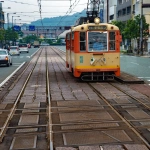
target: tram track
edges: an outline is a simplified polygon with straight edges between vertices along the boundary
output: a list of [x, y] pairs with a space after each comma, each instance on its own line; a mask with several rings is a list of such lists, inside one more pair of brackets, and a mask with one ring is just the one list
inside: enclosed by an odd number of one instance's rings
[[[80, 150], [88, 148], [101, 150], [104, 149], [109, 150], [113, 148], [116, 149], [128, 150], [137, 149], [142, 149], [146, 150], [150, 149], [149, 144], [149, 126], [150, 118], [148, 112], [149, 110], [142, 105], [142, 103], [138, 102], [122, 91], [117, 88], [118, 82], [104, 82], [100, 83], [96, 82], [88, 83], [84, 82], [80, 82], [73, 77], [66, 69], [64, 61], [65, 59], [65, 52], [60, 51], [54, 47], [45, 48], [45, 46], [35, 62], [35, 57], [28, 69], [28, 73], [21, 74], [24, 79], [24, 74], [29, 77], [23, 89], [15, 109], [13, 115], [7, 126], [7, 131], [4, 135], [3, 141], [0, 145], [0, 149], [43, 149], [58, 150], [63, 149]], [[1, 118], [6, 119], [7, 116], [12, 107], [12, 103], [6, 98], [6, 107], [2, 108], [4, 104], [0, 106], [0, 112], [2, 112]], [[138, 109], [147, 113], [147, 118], [142, 118], [138, 117], [131, 111]], [[18, 79], [15, 86], [22, 81]], [[142, 95], [139, 95], [143, 98], [146, 98]], [[28, 76], [31, 72], [31, 77]], [[30, 144], [23, 144], [28, 143]]]
[[[140, 126], [137, 128], [133, 123], [132, 125], [132, 120], [133, 122], [136, 121], [136, 122], [139, 120], [135, 119], [131, 120], [126, 118], [121, 112], [125, 110], [125, 109], [118, 109], [114, 108], [121, 105], [120, 104], [119, 103], [113, 104], [108, 100], [104, 97], [102, 95], [97, 89], [99, 88], [97, 87], [98, 88], [93, 88], [95, 87], [91, 85], [93, 84], [97, 84], [95, 83], [89, 83], [90, 87], [94, 90], [97, 95], [99, 95], [101, 99], [103, 99], [106, 104], [108, 104], [108, 105], [119, 117], [120, 119], [121, 117], [122, 122], [124, 122], [129, 128], [130, 129], [140, 138], [147, 147], [149, 150], [150, 148], [149, 141], [144, 135], [143, 136], [141, 131], [139, 131]], [[123, 93], [130, 98], [134, 99], [138, 105], [137, 104], [137, 108], [139, 105], [143, 105], [145, 108], [149, 109], [149, 106], [148, 106], [142, 102], [141, 101], [130, 94], [120, 89], [117, 86], [118, 83], [107, 83], [105, 84], [109, 84], [119, 90], [119, 92], [122, 92]], [[77, 125], [87, 125], [92, 123], [90, 122], [74, 122], [71, 124], [70, 124], [66, 122], [66, 124], [64, 125], [72, 126], [76, 124]], [[75, 132], [82, 132], [80, 131], [84, 132], [84, 131], [86, 132], [90, 130], [85, 129], [81, 129], [83, 130], [79, 130]], [[131, 104], [124, 103], [123, 105], [122, 103], [122, 105], [127, 106], [131, 107], [130, 106]], [[142, 121], [147, 121], [149, 122], [150, 121], [147, 117], [146, 119], [142, 119]], [[70, 113], [74, 113], [74, 111], [68, 111]], [[63, 53], [64, 56], [64, 53], [60, 52], [60, 57]], [[113, 130], [116, 128], [111, 128], [109, 129]], [[70, 131], [69, 129], [69, 133], [73, 132], [72, 130]], [[102, 122], [97, 122], [98, 124]], [[65, 112], [62, 113], [67, 113], [67, 111]], [[81, 109], [83, 108], [81, 105]], [[140, 108], [138, 109], [142, 109], [144, 108]], [[99, 129], [95, 129], [93, 130], [97, 130]], [[142, 127], [144, 128], [147, 126]], [[106, 105], [102, 106], [105, 107], [105, 106]], [[94, 129], [92, 128], [91, 128], [92, 130]], [[64, 60], [63, 57], [62, 59]], [[71, 106], [70, 109], [72, 108]], [[109, 120], [108, 122], [110, 123]], [[63, 131], [66, 132], [68, 131]], [[90, 112], [89, 110], [88, 112]], [[141, 121], [140, 119], [139, 121]], [[116, 120], [115, 122], [117, 122]], [[149, 127], [148, 125], [147, 127]], [[94, 122], [93, 123], [94, 125]], [[107, 128], [106, 129], [107, 131]]]
[[[123, 122], [125, 122], [126, 125], [127, 123], [127, 127], [128, 125], [130, 129], [144, 142], [149, 149], [150, 149], [149, 141], [148, 141], [142, 136], [141, 135], [137, 129], [132, 125], [134, 124], [130, 124], [132, 123], [126, 119], [126, 118], [119, 114], [121, 113], [116, 109], [115, 110], [115, 106], [114, 108], [112, 104], [108, 102], [108, 100], [101, 95], [98, 91], [99, 90], [95, 89], [90, 83], [90, 85], [97, 94], [104, 100], [115, 113], [120, 117]], [[113, 86], [116, 88], [129, 96], [130, 96], [130, 97], [135, 99], [135, 98], [127, 93], [128, 92], [123, 91], [116, 86]]]
[[[37, 146], [37, 149], [41, 147], [39, 143], [40, 143], [39, 138], [44, 142], [44, 137], [45, 139], [45, 143], [42, 148], [47, 149], [46, 138], [46, 131], [47, 125], [46, 120], [46, 112], [47, 108], [46, 101], [46, 90], [45, 93], [45, 99], [44, 101], [40, 100], [35, 101], [37, 97], [35, 93], [42, 86], [39, 79], [39, 82], [38, 79], [42, 78], [44, 69], [42, 69], [42, 67], [40, 63], [42, 62], [41, 56], [42, 54], [45, 58], [44, 53], [41, 49], [38, 54], [36, 56], [30, 63], [23, 72], [19, 80], [18, 78], [15, 86], [14, 84], [14, 87], [20, 82], [24, 85], [20, 87], [20, 92], [18, 92], [17, 97], [12, 103], [14, 103], [10, 109], [6, 111], [8, 112], [8, 116], [5, 122], [1, 128], [0, 136], [1, 140], [0, 149], [21, 149], [19, 148], [27, 149], [36, 148]], [[5, 102], [5, 97], [3, 101], [7, 106], [10, 102], [11, 101]], [[32, 88], [34, 93], [29, 93], [29, 89], [30, 89]], [[5, 110], [1, 110], [2, 114], [5, 112]], [[37, 75], [34, 73], [38, 72], [38, 74]], [[33, 80], [32, 83], [30, 84], [31, 80]], [[37, 143], [35, 148], [35, 142]], [[34, 80], [34, 76], [36, 79]], [[7, 141], [7, 145], [6, 143], [5, 141]], [[12, 89], [13, 91], [13, 86]], [[44, 147], [45, 144], [45, 148]]]

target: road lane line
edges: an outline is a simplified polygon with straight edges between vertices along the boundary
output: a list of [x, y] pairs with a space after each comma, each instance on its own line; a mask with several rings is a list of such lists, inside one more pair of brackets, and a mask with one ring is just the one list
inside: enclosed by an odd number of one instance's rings
[[32, 58], [36, 52], [37, 53], [40, 49], [41, 48], [39, 48], [38, 50], [31, 55]]
[[11, 74], [1, 83], [0, 82], [0, 87], [2, 87], [14, 74], [26, 63], [24, 62]]

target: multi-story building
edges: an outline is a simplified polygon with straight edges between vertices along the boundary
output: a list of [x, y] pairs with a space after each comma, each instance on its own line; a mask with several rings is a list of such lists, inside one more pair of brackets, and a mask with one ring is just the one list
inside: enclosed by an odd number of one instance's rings
[[[108, 17], [110, 23], [113, 20], [121, 21], [125, 22], [130, 19], [137, 15], [141, 14], [141, 9], [143, 10], [143, 15], [145, 16], [147, 23], [150, 23], [150, 9], [148, 8], [144, 8], [142, 9], [141, 2], [143, 1], [143, 4], [147, 4], [149, 3], [150, 5], [150, 0], [113, 0], [113, 1], [111, 0], [104, 0], [104, 11], [106, 15], [104, 17], [104, 22], [107, 22], [107, 12], [108, 12], [109, 16]], [[107, 11], [107, 1], [109, 2], [109, 10]]]
[[[125, 22], [127, 22], [127, 21], [135, 16], [143, 14], [145, 16], [146, 20], [147, 23], [150, 24], [150, 9], [148, 8], [142, 8], [142, 1], [144, 5], [145, 4], [150, 4], [150, 0], [112, 0], [104, 0], [104, 14], [107, 14], [104, 17], [104, 22], [111, 22], [113, 20]], [[131, 44], [133, 48], [134, 47], [137, 47], [137, 40], [132, 40]], [[129, 47], [128, 46], [130, 42], [131, 41], [125, 40], [123, 44], [124, 44], [125, 47]], [[142, 40], [144, 41], [145, 46], [145, 48], [147, 44], [146, 43], [147, 39]], [[109, 3], [107, 6], [107, 2], [109, 2]], [[149, 27], [149, 32], [150, 30], [150, 25]], [[108, 10], [106, 9], [109, 8]]]
[[4, 12], [2, 10], [2, 3], [0, 3], [0, 28], [4, 28]]

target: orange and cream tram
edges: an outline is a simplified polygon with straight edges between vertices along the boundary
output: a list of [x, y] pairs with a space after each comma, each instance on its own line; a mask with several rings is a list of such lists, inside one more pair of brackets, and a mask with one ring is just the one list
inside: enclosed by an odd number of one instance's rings
[[[70, 32], [66, 34], [66, 66], [71, 73], [75, 76], [73, 77], [79, 77], [83, 80], [106, 80], [111, 78], [111, 79], [115, 76], [120, 76], [120, 47], [121, 37], [120, 32], [118, 27], [114, 25], [106, 23], [100, 23], [100, 20], [97, 16], [94, 20], [94, 23], [84, 23], [80, 25], [71, 28]], [[93, 46], [97, 41], [95, 40], [99, 39], [99, 44], [100, 42], [102, 46], [98, 47]]]

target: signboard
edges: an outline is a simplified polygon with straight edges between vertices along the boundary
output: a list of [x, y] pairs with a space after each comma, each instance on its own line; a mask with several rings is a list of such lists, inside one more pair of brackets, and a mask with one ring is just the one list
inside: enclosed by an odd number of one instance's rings
[[29, 27], [29, 31], [35, 31], [35, 26], [31, 25]]
[[21, 27], [16, 25], [14, 27], [13, 25], [13, 30], [16, 31], [21, 31]]
[[99, 16], [101, 21], [99, 22], [103, 23], [104, 22], [103, 13], [103, 9], [100, 9]]

